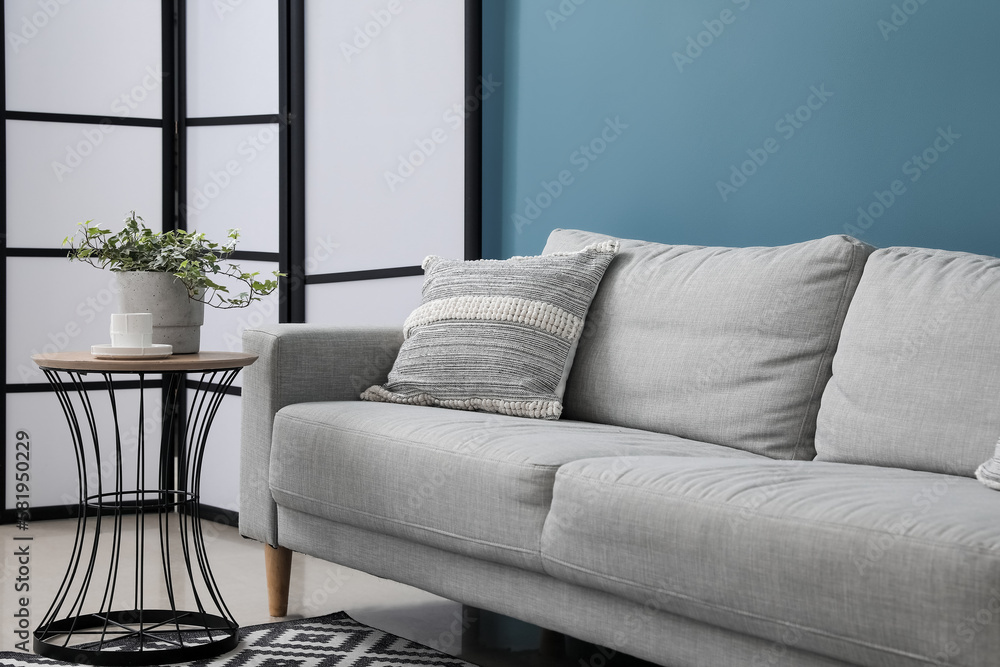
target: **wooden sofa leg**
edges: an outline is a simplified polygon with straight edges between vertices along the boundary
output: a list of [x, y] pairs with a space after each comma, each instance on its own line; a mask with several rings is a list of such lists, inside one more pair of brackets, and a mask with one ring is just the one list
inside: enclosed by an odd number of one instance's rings
[[292, 551], [283, 547], [273, 547], [265, 544], [265, 563], [269, 612], [272, 617], [282, 617], [287, 615], [292, 556]]

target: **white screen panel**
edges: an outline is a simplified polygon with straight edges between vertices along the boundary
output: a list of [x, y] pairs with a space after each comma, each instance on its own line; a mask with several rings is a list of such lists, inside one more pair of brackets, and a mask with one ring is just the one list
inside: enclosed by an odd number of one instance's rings
[[337, 271], [419, 265], [428, 253], [461, 258], [464, 252], [464, 4], [461, 0], [389, 3], [399, 11], [390, 13], [384, 0], [352, 0], [335, 3], [317, 0], [306, 2], [306, 230], [308, 239], [332, 233], [344, 250]]
[[[242, 335], [245, 329], [278, 322], [278, 290], [245, 308], [228, 309], [224, 310], [209, 307], [205, 308], [205, 323], [202, 328], [201, 341], [201, 349], [207, 351], [242, 352]], [[241, 260], [236, 263], [246, 272], [259, 272], [261, 279], [270, 278], [273, 271], [277, 270], [277, 263], [255, 262]], [[235, 385], [240, 386], [242, 373], [236, 378]], [[238, 283], [229, 284], [231, 290], [235, 289]]]
[[30, 358], [31, 354], [73, 350], [89, 350], [92, 344], [110, 343], [110, 314], [118, 312], [117, 293], [119, 288], [112, 272], [59, 258], [29, 258], [7, 257], [7, 315], [6, 364], [7, 382], [13, 384], [47, 382]]
[[[6, 399], [7, 421], [7, 477], [6, 508], [14, 508], [16, 502], [17, 444], [19, 431], [27, 432], [30, 452], [30, 505], [34, 507], [75, 504], [79, 496], [77, 460], [70, 430], [56, 393], [9, 393]], [[101, 466], [97, 466], [89, 430], [77, 393], [72, 393], [73, 407], [84, 431], [85, 456], [89, 494], [97, 493], [98, 476], [105, 486], [104, 492], [114, 489], [115, 473], [115, 424], [107, 391], [102, 388], [87, 392], [94, 412], [102, 455]], [[122, 469], [123, 489], [128, 490], [137, 488], [137, 454], [140, 428], [138, 390], [115, 390], [115, 399], [122, 442]], [[142, 421], [147, 448], [144, 463], [146, 488], [155, 488], [157, 484], [158, 457], [160, 438], [160, 389], [150, 388], [145, 391], [145, 404]], [[131, 380], [136, 376], [120, 375], [116, 379]], [[84, 380], [96, 380], [101, 376], [87, 375]]]
[[205, 126], [188, 128], [188, 158], [187, 203], [184, 210], [188, 229], [203, 232], [214, 240], [223, 240], [229, 228], [239, 228], [241, 233], [238, 250], [278, 252], [279, 176], [278, 125], [259, 125]]
[[348, 253], [332, 231], [328, 230], [324, 232], [314, 230], [315, 235], [308, 237], [305, 242], [305, 265], [306, 273], [311, 275], [336, 272], [342, 270], [340, 267], [344, 266]]
[[[210, 431], [204, 454], [202, 468], [201, 503], [228, 510], [239, 511], [239, 482], [241, 397], [227, 395], [220, 406]], [[193, 392], [189, 392], [188, 405], [192, 405]]]
[[64, 0], [8, 0], [4, 3], [7, 35], [5, 40], [7, 108], [11, 110], [125, 117], [161, 118], [162, 90], [160, 0], [102, 0], [98, 2], [68, 2]]
[[407, 316], [419, 305], [423, 280], [422, 276], [309, 285], [306, 289], [306, 314], [308, 323], [353, 326], [358, 325], [397, 326], [401, 328]]
[[187, 116], [192, 117], [273, 114], [278, 113], [278, 4], [271, 0], [243, 0], [238, 3], [202, 1], [187, 3]]
[[151, 229], [158, 230], [162, 228], [161, 195], [161, 129], [154, 128], [19, 121], [7, 121], [7, 211], [9, 247], [60, 247], [62, 239], [75, 232], [76, 223], [91, 219], [114, 232], [120, 229], [122, 220], [133, 208]]

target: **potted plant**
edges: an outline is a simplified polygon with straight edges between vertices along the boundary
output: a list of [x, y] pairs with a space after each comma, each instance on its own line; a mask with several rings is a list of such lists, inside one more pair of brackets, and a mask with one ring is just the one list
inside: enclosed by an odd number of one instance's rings
[[[221, 244], [206, 239], [204, 234], [185, 230], [153, 233], [133, 210], [125, 220], [124, 228], [117, 233], [92, 225], [90, 220], [80, 223], [78, 233], [63, 240], [63, 246], [70, 246], [68, 257], [116, 272], [120, 289], [119, 296], [119, 312], [149, 312], [153, 314], [153, 343], [171, 344], [175, 353], [196, 353], [200, 346], [200, 328], [204, 321], [204, 304], [223, 309], [245, 307], [274, 291], [278, 285], [276, 278], [283, 274], [274, 271], [274, 279], [259, 280], [259, 273], [248, 273], [226, 259], [234, 252], [239, 235], [238, 229], [229, 230], [226, 242]], [[242, 290], [234, 294], [220, 280], [240, 282]]]

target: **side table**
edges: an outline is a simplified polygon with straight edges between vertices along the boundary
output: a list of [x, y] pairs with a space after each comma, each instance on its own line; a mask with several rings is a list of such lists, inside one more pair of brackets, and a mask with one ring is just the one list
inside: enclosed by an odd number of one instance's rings
[[[242, 368], [255, 362], [257, 355], [221, 352], [175, 355], [161, 359], [99, 359], [84, 351], [34, 355], [32, 359], [51, 382], [69, 426], [76, 456], [79, 485], [79, 518], [69, 567], [52, 604], [34, 634], [34, 652], [55, 659], [101, 665], [157, 665], [212, 657], [233, 649], [238, 642], [238, 623], [225, 605], [209, 566], [199, 513], [200, 479], [204, 450], [211, 424], [226, 392]], [[123, 432], [113, 376], [123, 374], [137, 378], [140, 396], [135, 452], [123, 451]], [[161, 441], [151, 445], [145, 441], [144, 391], [164, 386]], [[101, 434], [90, 395], [107, 391], [115, 432]], [[174, 429], [173, 409], [188, 387], [187, 373], [201, 373], [194, 384], [186, 423]], [[158, 480], [146, 480], [147, 449], [158, 458]], [[135, 572], [120, 572], [123, 552], [134, 554]], [[180, 595], [193, 599], [194, 610], [177, 609]], [[147, 523], [156, 525], [158, 544], [144, 535]], [[135, 488], [125, 488], [124, 476], [135, 468]], [[113, 485], [102, 480], [104, 470], [115, 472]], [[87, 382], [83, 378], [92, 373], [103, 381]], [[162, 374], [162, 385], [146, 377]], [[175, 453], [168, 444], [176, 439], [179, 444]], [[158, 558], [148, 558], [146, 551], [159, 552]], [[161, 601], [150, 606], [148, 598]]]

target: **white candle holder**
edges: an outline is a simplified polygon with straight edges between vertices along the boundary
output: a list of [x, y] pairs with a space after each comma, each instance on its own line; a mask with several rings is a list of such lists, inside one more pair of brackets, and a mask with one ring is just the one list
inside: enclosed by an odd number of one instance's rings
[[110, 328], [111, 344], [92, 345], [91, 353], [94, 357], [105, 359], [127, 359], [136, 357], [155, 358], [162, 358], [172, 355], [173, 345], [152, 343], [153, 331], [152, 313], [143, 313], [128, 313], [112, 314]]
[[112, 347], [143, 348], [152, 347], [152, 313], [123, 313], [121, 314], [112, 314], [110, 329]]

